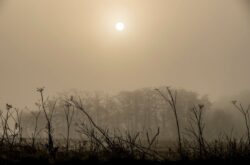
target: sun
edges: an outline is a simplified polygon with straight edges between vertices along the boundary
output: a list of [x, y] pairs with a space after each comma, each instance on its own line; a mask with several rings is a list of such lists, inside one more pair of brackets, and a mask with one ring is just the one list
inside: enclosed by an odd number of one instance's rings
[[125, 26], [123, 22], [118, 22], [115, 24], [115, 28], [116, 30], [121, 32], [122, 31], [125, 29]]

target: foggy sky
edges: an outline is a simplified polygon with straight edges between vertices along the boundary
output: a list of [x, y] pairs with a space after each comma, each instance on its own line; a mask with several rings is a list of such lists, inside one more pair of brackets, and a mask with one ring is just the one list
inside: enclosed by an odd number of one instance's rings
[[[36, 100], [37, 93], [35, 91], [36, 87], [45, 86], [50, 94], [67, 90], [73, 88], [81, 90], [99, 90], [109, 92], [116, 92], [122, 90], [131, 90], [144, 87], [156, 87], [166, 85], [181, 87], [204, 94], [208, 94], [212, 98], [235, 93], [250, 88], [250, 20], [249, 3], [245, 0], [190, 0], [186, 1], [180, 0], [34, 0], [0, 0], [0, 103], [10, 102], [16, 105], [27, 105]], [[125, 31], [120, 33], [114, 30], [114, 24], [119, 21], [123, 21], [126, 27]]]

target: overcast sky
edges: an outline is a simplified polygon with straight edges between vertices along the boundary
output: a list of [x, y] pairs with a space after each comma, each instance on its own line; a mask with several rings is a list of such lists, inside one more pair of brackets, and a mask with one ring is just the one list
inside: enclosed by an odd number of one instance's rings
[[[122, 90], [131, 90], [144, 87], [154, 87], [168, 85], [175, 87], [181, 87], [204, 94], [209, 94], [211, 98], [216, 98], [222, 95], [230, 95], [246, 89], [250, 89], [250, 18], [249, 5], [246, 0], [106, 0], [0, 0], [0, 103], [10, 102], [18, 106], [31, 105], [38, 95], [35, 91], [36, 87], [45, 86], [49, 94], [53, 94], [74, 88], [81, 90], [115, 92]], [[114, 27], [117, 21], [124, 22], [125, 28], [124, 32], [117, 32]]]

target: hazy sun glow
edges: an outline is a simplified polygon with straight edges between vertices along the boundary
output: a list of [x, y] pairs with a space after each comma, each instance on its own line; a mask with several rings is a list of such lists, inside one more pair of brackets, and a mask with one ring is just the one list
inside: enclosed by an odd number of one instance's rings
[[115, 26], [116, 30], [119, 31], [123, 31], [125, 27], [124, 23], [122, 22], [117, 22]]

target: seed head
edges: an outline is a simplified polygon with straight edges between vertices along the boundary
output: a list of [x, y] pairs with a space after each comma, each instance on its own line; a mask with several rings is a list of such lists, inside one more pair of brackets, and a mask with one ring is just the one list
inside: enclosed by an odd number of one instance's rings
[[44, 87], [40, 87], [42, 88], [37, 88], [37, 92], [41, 92], [40, 93], [44, 91]]
[[12, 105], [8, 104], [6, 104], [6, 109], [9, 110], [12, 108]]
[[237, 102], [237, 100], [233, 100], [234, 101], [231, 101], [233, 105], [234, 103], [234, 106]]

